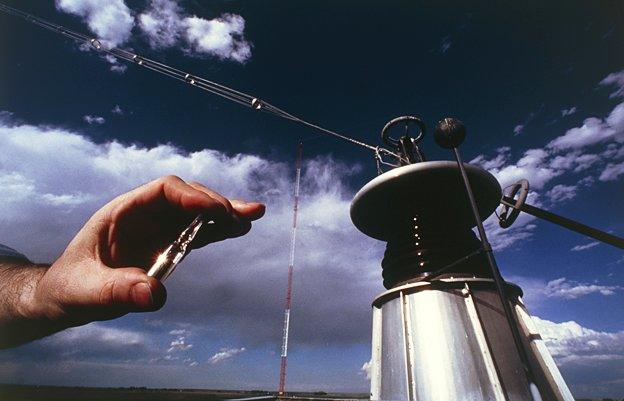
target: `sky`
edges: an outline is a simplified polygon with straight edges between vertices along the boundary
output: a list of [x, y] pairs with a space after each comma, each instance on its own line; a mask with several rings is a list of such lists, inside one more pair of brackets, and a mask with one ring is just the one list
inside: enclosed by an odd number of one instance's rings
[[[356, 191], [377, 174], [370, 152], [266, 114], [261, 114], [121, 61], [107, 59], [64, 38], [10, 16], [0, 15], [0, 241], [38, 262], [53, 262], [87, 218], [110, 199], [144, 182], [168, 174], [202, 182], [228, 196], [265, 202], [268, 211], [247, 236], [194, 251], [167, 282], [168, 302], [162, 310], [71, 329], [18, 348], [0, 352], [0, 382], [59, 385], [277, 389], [284, 295], [286, 285], [296, 142], [304, 140], [304, 159], [287, 384], [290, 390], [369, 391], [364, 365], [370, 360], [371, 302], [382, 290], [380, 264], [385, 245], [358, 232], [349, 219], [349, 205]], [[389, 119], [406, 114], [421, 116], [431, 131], [437, 120], [452, 115], [465, 122], [469, 133], [461, 151], [465, 159], [492, 172], [504, 187], [523, 177], [531, 182], [530, 203], [622, 236], [624, 189], [624, 8], [616, 2], [404, 2], [232, 1], [110, 0], [4, 1], [8, 4], [101, 39], [104, 44], [122, 47], [256, 96], [304, 118], [373, 144], [380, 144], [379, 131]], [[511, 228], [502, 231], [491, 217], [485, 223], [504, 277], [524, 288], [524, 299], [573, 394], [580, 398], [624, 395], [624, 256], [621, 251], [523, 214]], [[452, 158], [427, 135], [421, 144], [429, 160]]]

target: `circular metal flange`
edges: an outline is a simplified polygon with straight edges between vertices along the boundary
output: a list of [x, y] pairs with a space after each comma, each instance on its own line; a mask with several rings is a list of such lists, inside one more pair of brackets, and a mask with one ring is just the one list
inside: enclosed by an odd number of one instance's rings
[[[471, 287], [476, 288], [495, 290], [495, 284], [493, 279], [485, 278], [457, 277], [455, 278], [437, 278], [431, 281], [422, 281], [394, 287], [378, 295], [372, 302], [372, 307], [380, 308], [383, 304], [392, 299], [399, 297], [401, 293], [408, 294], [425, 290], [440, 290], [447, 291], [450, 289], [461, 289], [465, 284], [469, 284]], [[524, 295], [523, 290], [517, 284], [505, 281], [507, 295], [510, 300], [515, 300]]]
[[[355, 196], [350, 211], [352, 221], [357, 228], [367, 235], [380, 240], [388, 240], [405, 222], [418, 216], [434, 224], [439, 224], [442, 231], [476, 226], [456, 162], [450, 161], [431, 161], [413, 164], [393, 169], [368, 182]], [[499, 204], [502, 192], [500, 185], [494, 176], [485, 170], [464, 163], [482, 219], [487, 218]]]

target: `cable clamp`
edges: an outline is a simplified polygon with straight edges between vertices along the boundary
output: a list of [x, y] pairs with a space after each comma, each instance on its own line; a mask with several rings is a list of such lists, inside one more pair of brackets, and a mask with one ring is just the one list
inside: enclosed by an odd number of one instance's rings
[[197, 84], [196, 83], [195, 77], [187, 73], [185, 76], [185, 81], [190, 84], [193, 85]]
[[251, 101], [251, 107], [257, 110], [261, 109], [262, 107], [262, 102], [260, 99], [254, 98]]
[[100, 50], [102, 48], [102, 44], [101, 43], [98, 39], [93, 38], [89, 40], [91, 41], [90, 42], [91, 46], [98, 50]]

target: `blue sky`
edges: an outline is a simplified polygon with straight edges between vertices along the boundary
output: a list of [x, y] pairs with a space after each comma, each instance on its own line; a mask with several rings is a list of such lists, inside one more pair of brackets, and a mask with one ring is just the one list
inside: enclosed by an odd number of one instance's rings
[[[148, 180], [171, 172], [189, 180], [199, 180], [228, 195], [267, 202], [268, 212], [247, 237], [215, 245], [193, 253], [168, 282], [169, 302], [162, 310], [74, 329], [17, 349], [0, 353], [0, 382], [111, 386], [277, 388], [283, 297], [286, 281], [294, 152], [298, 138], [305, 139], [305, 157], [288, 381], [292, 390], [368, 391], [368, 382], [361, 367], [370, 357], [370, 301], [382, 290], [379, 264], [385, 245], [361, 235], [349, 222], [348, 207], [353, 194], [376, 174], [370, 153], [265, 114], [260, 114], [144, 70], [105, 59], [65, 39], [3, 14], [0, 18], [0, 183], [2, 187], [0, 241], [39, 261], [53, 261], [88, 216], [113, 196]], [[504, 186], [524, 176], [533, 184], [532, 203], [623, 236], [622, 212], [624, 165], [624, 66], [622, 9], [614, 3], [560, 2], [517, 2], [513, 5], [386, 2], [270, 2], [124, 1], [63, 0], [55, 2], [6, 2], [82, 32], [93, 32], [104, 40], [258, 96], [293, 113], [376, 145], [382, 125], [397, 115], [412, 114], [422, 117], [431, 129], [439, 118], [455, 115], [466, 123], [469, 135], [462, 149], [465, 158], [492, 171]], [[524, 287], [526, 303], [542, 329], [565, 378], [576, 396], [616, 396], [624, 393], [624, 260], [621, 251], [524, 215], [510, 230], [502, 231], [490, 220], [487, 225], [504, 276]], [[430, 160], [451, 158], [427, 136], [422, 144]]]

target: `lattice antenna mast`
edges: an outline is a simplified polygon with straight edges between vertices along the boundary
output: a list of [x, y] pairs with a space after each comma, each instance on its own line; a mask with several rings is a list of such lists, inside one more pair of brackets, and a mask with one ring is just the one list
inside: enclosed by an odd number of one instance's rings
[[294, 268], [296, 241], [297, 221], [300, 183], [303, 148], [303, 143], [299, 142], [297, 151], [296, 172], [294, 195], [293, 217], [290, 250], [290, 258], [288, 270], [288, 279], [285, 303], [283, 334], [281, 352], [280, 371], [278, 395], [285, 395], [285, 386], [287, 362], [290, 317], [292, 298], [292, 283]]

